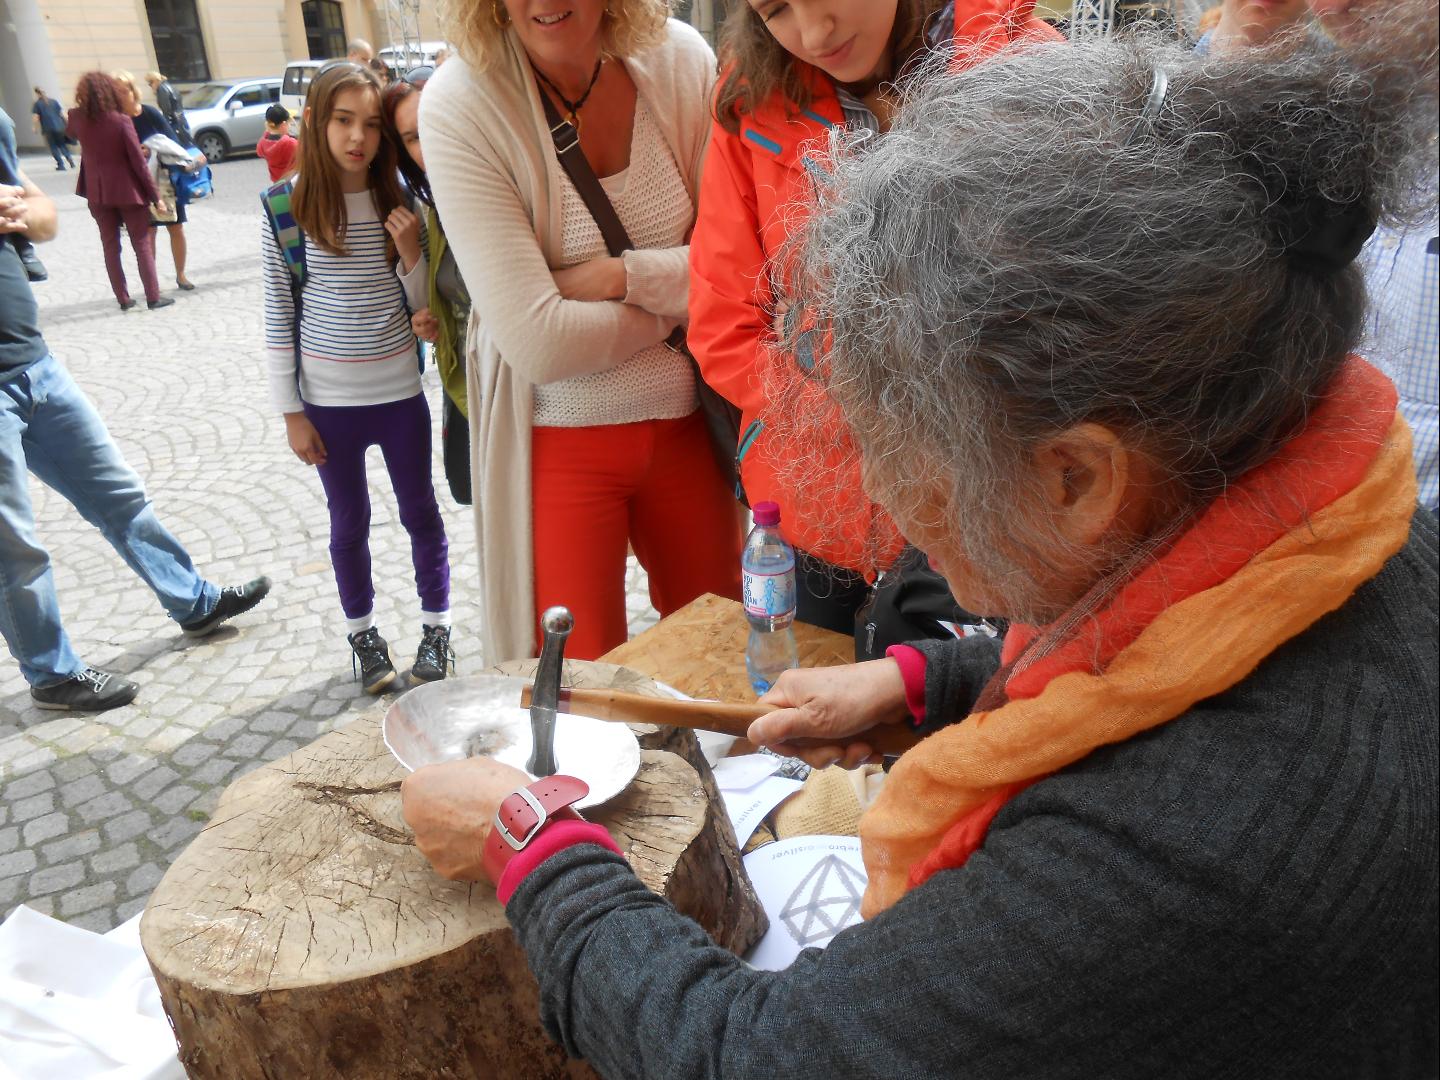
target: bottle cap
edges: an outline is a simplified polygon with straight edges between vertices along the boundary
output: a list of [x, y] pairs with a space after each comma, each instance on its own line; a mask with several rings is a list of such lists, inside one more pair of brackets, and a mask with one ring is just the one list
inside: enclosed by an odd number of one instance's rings
[[777, 503], [772, 501], [758, 502], [752, 507], [753, 517], [756, 524], [769, 527], [779, 525], [781, 518], [780, 509]]

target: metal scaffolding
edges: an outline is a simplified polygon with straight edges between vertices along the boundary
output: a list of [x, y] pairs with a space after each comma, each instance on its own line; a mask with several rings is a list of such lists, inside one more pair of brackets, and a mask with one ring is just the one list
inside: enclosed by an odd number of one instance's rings
[[390, 47], [404, 50], [405, 63], [401, 67], [402, 72], [425, 61], [421, 44], [419, 16], [420, 0], [383, 0], [382, 4], [386, 23], [387, 43]]

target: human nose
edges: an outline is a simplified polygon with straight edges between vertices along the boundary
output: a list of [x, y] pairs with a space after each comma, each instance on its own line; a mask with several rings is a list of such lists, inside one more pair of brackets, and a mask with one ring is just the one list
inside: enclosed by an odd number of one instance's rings
[[833, 16], [816, 14], [807, 17], [802, 15], [800, 34], [802, 45], [812, 55], [818, 55], [834, 48], [837, 43], [833, 41], [835, 22]]

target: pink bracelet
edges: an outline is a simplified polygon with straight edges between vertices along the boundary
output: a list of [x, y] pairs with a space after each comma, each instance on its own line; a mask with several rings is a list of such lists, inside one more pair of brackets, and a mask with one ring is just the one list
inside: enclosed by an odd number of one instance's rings
[[572, 817], [571, 819], [552, 819], [524, 849], [515, 853], [508, 861], [497, 885], [497, 897], [505, 905], [527, 875], [552, 855], [577, 844], [593, 843], [624, 856], [604, 826]]

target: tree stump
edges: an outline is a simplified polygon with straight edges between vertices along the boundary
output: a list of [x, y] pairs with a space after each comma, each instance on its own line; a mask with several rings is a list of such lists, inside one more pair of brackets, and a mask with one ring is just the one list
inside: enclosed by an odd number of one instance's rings
[[[141, 937], [190, 1077], [231, 1080], [588, 1078], [596, 1075], [585, 1063], [571, 1060], [544, 1034], [538, 1019], [538, 988], [490, 886], [449, 882], [436, 875], [416, 849], [400, 814], [398, 789], [405, 772], [382, 745], [377, 716], [367, 716], [235, 781], [222, 796], [210, 823], [172, 866], [154, 893], [141, 923]], [[620, 796], [586, 815], [608, 827], [643, 882], [696, 920], [722, 945], [742, 953], [764, 934], [766, 919], [742, 873], [724, 806], [710, 798], [696, 770], [675, 754], [645, 748], [638, 777]], [[614, 668], [566, 673], [572, 685], [654, 685]]]

